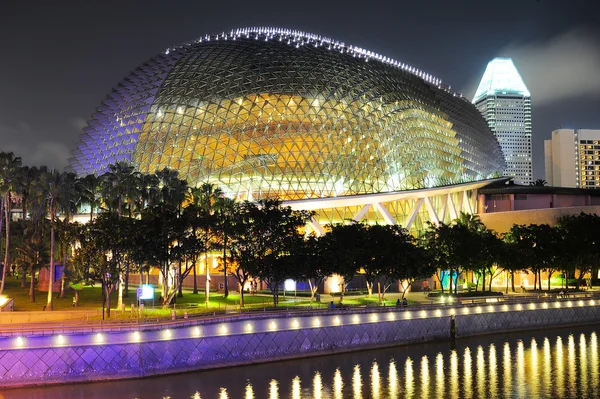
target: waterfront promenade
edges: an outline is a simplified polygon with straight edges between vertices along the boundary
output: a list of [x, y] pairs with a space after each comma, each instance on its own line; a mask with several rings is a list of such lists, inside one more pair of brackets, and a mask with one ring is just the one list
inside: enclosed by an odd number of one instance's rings
[[139, 319], [134, 321], [102, 323], [90, 320], [66, 323], [28, 323], [18, 326], [3, 324], [0, 342], [0, 386], [19, 386], [141, 377], [334, 353], [363, 349], [451, 339], [453, 319], [457, 338], [512, 331], [600, 323], [600, 297], [594, 292], [583, 292], [566, 297], [535, 295], [510, 295], [497, 299], [472, 303], [432, 303], [421, 294], [423, 300], [407, 306], [323, 308], [319, 309], [289, 308], [276, 311], [258, 310], [240, 313], [226, 313], [170, 320]]

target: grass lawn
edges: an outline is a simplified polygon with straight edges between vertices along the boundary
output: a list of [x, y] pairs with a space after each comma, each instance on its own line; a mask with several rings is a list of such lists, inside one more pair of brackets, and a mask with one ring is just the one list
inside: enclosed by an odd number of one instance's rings
[[[231, 311], [239, 311], [239, 293], [231, 292], [228, 298], [224, 298], [222, 293], [211, 293], [209, 305], [206, 305], [204, 292], [194, 294], [189, 290], [184, 290], [184, 296], [176, 299], [175, 309], [179, 317], [186, 312], [192, 315], [197, 314]], [[74, 290], [68, 289], [65, 298], [57, 298], [56, 292], [53, 301], [55, 310], [102, 310], [102, 294], [100, 285], [92, 287], [85, 287], [80, 293], [80, 299], [78, 308], [73, 307]], [[14, 300], [14, 311], [41, 311], [47, 302], [47, 292], [36, 291], [36, 302], [32, 303], [29, 300], [29, 288], [20, 288], [20, 281], [12, 277], [7, 277], [5, 288], [5, 295]], [[339, 295], [334, 298], [327, 295], [321, 295], [321, 303], [310, 302], [308, 297], [295, 297], [288, 294], [287, 296], [280, 295], [279, 308], [300, 306], [304, 307], [308, 306], [326, 308], [332, 299], [337, 306], [339, 302]], [[132, 314], [130, 310], [132, 303], [137, 305], [136, 294], [136, 286], [130, 286], [129, 297], [125, 297], [124, 301], [127, 310], [125, 312], [115, 311], [118, 299], [116, 290], [111, 295], [112, 318], [130, 318], [137, 317], [137, 312]], [[154, 307], [148, 300], [144, 310], [144, 317], [169, 317], [172, 309], [162, 307], [159, 300], [160, 292], [156, 286]], [[258, 295], [244, 294], [245, 309], [260, 308], [272, 308], [272, 297], [268, 295]], [[349, 295], [345, 296], [342, 304], [352, 306], [380, 306], [376, 293], [372, 297]], [[392, 306], [396, 305], [397, 294], [387, 294], [383, 305]]]
[[[182, 314], [186, 311], [191, 314], [220, 312], [222, 311], [239, 309], [239, 293], [231, 292], [228, 298], [224, 298], [222, 293], [211, 293], [209, 305], [206, 304], [204, 292], [193, 294], [191, 290], [184, 290], [184, 296], [176, 299], [175, 308], [178, 314]], [[64, 298], [57, 298], [58, 293], [54, 294], [53, 306], [55, 310], [100, 310], [102, 306], [102, 293], [100, 285], [92, 287], [86, 287], [80, 291], [79, 306], [74, 309], [73, 304], [74, 290], [68, 289]], [[12, 277], [7, 277], [4, 295], [14, 300], [14, 311], [41, 311], [47, 302], [47, 292], [36, 291], [36, 303], [29, 302], [29, 287], [21, 288], [20, 281]], [[160, 292], [156, 286], [154, 306], [152, 306], [151, 301], [147, 301], [143, 315], [151, 317], [170, 316], [170, 309], [163, 309], [160, 302]], [[272, 300], [271, 296], [245, 294], [244, 298], [246, 307], [272, 307]], [[280, 297], [280, 306], [309, 306], [308, 298], [293, 298], [287, 297]], [[132, 303], [137, 305], [136, 292], [136, 286], [130, 286], [129, 297], [123, 298], [127, 309], [130, 309]], [[116, 308], [119, 294], [115, 291], [111, 295], [111, 308]], [[130, 311], [126, 311], [121, 317], [131, 317]], [[121, 312], [116, 312], [113, 314], [119, 316]]]

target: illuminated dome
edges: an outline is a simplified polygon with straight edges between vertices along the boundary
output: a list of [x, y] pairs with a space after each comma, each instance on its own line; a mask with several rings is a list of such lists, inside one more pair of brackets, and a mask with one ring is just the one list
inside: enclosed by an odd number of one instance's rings
[[499, 144], [474, 106], [436, 79], [411, 67], [369, 51], [307, 33], [273, 28], [250, 28], [202, 38], [167, 50], [134, 70], [107, 97], [88, 123], [70, 161], [71, 169], [80, 175], [103, 172], [108, 165], [120, 160], [131, 160], [141, 172], [149, 173], [167, 167], [177, 170], [192, 186], [211, 181], [232, 197], [298, 199], [418, 189], [486, 179], [500, 175], [506, 166]]

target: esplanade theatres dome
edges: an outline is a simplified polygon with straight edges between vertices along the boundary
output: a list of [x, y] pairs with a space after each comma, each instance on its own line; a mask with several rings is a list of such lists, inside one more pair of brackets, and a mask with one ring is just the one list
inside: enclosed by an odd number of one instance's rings
[[248, 28], [201, 38], [166, 50], [135, 69], [114, 87], [88, 122], [70, 161], [70, 168], [79, 175], [102, 174], [109, 164], [122, 160], [132, 161], [140, 172], [149, 173], [168, 167], [176, 170], [192, 185], [213, 182], [230, 196], [242, 199], [279, 198], [284, 200], [328, 197], [420, 189], [483, 180], [502, 175], [505, 162], [498, 142], [477, 110], [471, 103], [437, 79], [416, 69], [373, 52], [305, 32], [273, 28]]

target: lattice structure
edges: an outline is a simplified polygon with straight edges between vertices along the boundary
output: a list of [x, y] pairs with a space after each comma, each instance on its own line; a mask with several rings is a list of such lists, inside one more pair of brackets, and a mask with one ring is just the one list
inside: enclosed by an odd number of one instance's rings
[[116, 87], [91, 120], [70, 163], [77, 174], [102, 173], [108, 164], [121, 159], [130, 159], [143, 172], [152, 172], [168, 167], [176, 170], [193, 185], [211, 181], [222, 188], [229, 196], [244, 199], [275, 197], [286, 200], [342, 196], [419, 189], [485, 179], [501, 174], [505, 165], [498, 143], [473, 105], [427, 74], [372, 52], [308, 33], [268, 28], [254, 28], [211, 36], [171, 49], [136, 70]]

